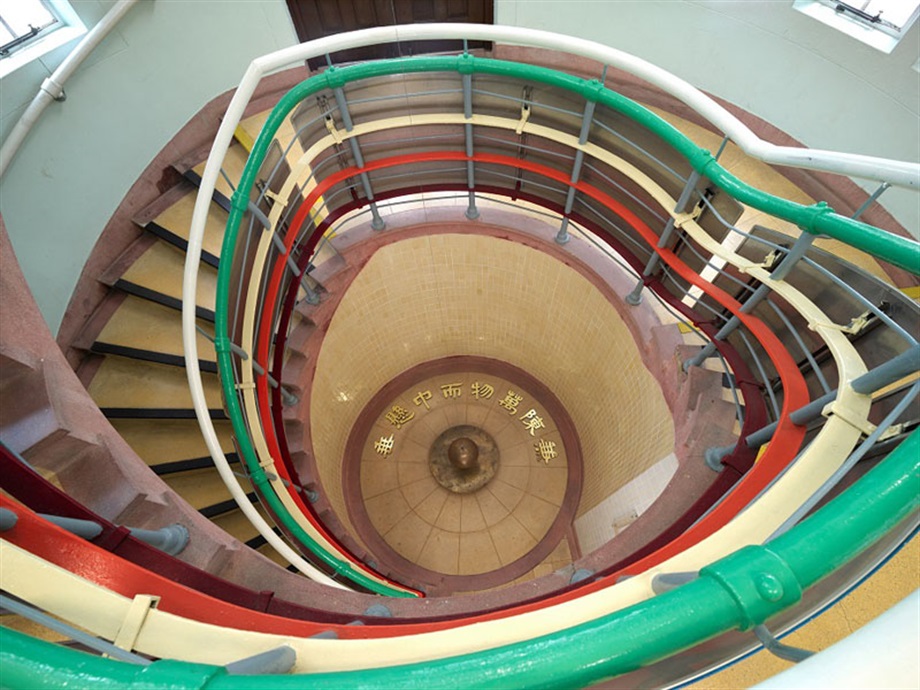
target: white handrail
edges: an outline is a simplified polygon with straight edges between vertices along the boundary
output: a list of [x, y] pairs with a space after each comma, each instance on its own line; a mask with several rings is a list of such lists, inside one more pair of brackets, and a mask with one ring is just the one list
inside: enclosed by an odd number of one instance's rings
[[263, 76], [292, 65], [300, 65], [307, 59], [350, 48], [396, 41], [428, 39], [467, 39], [528, 45], [578, 55], [624, 70], [649, 82], [684, 102], [712, 123], [748, 154], [769, 163], [827, 171], [882, 181], [909, 188], [920, 189], [920, 164], [852, 154], [778, 146], [763, 141], [739, 120], [708, 96], [680, 78], [642, 59], [593, 41], [525, 28], [471, 24], [418, 24], [367, 29], [323, 38], [280, 50], [253, 60], [244, 74], [218, 130], [203, 173], [191, 223], [183, 284], [182, 324], [186, 367], [191, 395], [203, 436], [218, 470], [237, 504], [263, 537], [287, 559], [311, 579], [338, 587], [343, 586], [318, 571], [305, 561], [274, 533], [271, 527], [252, 506], [222, 451], [205, 399], [198, 361], [196, 318], [197, 269], [200, 261], [205, 224], [222, 163], [244, 111]]
[[885, 182], [897, 186], [920, 189], [920, 164], [851, 153], [774, 145], [761, 139], [742, 122], [710, 97], [682, 79], [655, 65], [635, 56], [590, 40], [526, 28], [491, 25], [450, 23], [446, 24], [417, 24], [369, 29], [328, 37], [280, 50], [254, 60], [239, 89], [248, 89], [247, 79], [254, 67], [259, 79], [264, 74], [319, 56], [345, 49], [387, 42], [432, 39], [465, 39], [527, 45], [581, 56], [621, 69], [643, 79], [684, 102], [721, 131], [749, 155], [772, 164], [818, 170]]

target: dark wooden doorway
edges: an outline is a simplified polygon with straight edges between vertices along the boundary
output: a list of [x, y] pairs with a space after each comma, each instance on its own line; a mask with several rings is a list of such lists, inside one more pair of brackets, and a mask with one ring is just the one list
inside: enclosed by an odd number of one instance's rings
[[[303, 42], [330, 35], [360, 29], [399, 24], [444, 22], [459, 22], [492, 24], [494, 13], [493, 0], [286, 0], [299, 40]], [[458, 41], [412, 41], [340, 51], [331, 56], [334, 63], [398, 57], [426, 53], [459, 50], [463, 43]], [[310, 69], [316, 69], [326, 64], [325, 57], [309, 60]], [[491, 44], [480, 42], [470, 42], [469, 48], [488, 48]]]

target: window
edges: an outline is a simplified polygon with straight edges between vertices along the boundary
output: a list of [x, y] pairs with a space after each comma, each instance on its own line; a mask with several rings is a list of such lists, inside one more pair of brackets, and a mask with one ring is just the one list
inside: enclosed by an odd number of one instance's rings
[[0, 78], [32, 60], [37, 59], [48, 52], [85, 33], [85, 27], [66, 0], [0, 0]]
[[846, 3], [842, 0], [795, 0], [793, 8], [883, 52], [890, 53], [920, 15], [920, 0], [850, 0]]
[[4, 3], [0, 15], [0, 56], [6, 57], [19, 47], [25, 45], [44, 31], [53, 30], [59, 22], [56, 16], [39, 0], [21, 0], [17, 2]]

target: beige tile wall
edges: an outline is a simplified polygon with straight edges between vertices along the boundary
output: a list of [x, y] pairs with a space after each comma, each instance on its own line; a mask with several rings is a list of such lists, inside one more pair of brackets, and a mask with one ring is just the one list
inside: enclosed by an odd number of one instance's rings
[[313, 388], [310, 420], [317, 467], [330, 501], [348, 527], [341, 486], [341, 463], [348, 435], [362, 408], [381, 387], [398, 374], [422, 362], [461, 353], [500, 359], [526, 370], [550, 388], [566, 408], [577, 427], [584, 455], [585, 479], [579, 514], [585, 512], [674, 449], [673, 424], [659, 386], [643, 365], [627, 327], [603, 295], [578, 272], [542, 252], [508, 240], [485, 236], [449, 234], [402, 240], [378, 251], [355, 279], [332, 320], [319, 355]]

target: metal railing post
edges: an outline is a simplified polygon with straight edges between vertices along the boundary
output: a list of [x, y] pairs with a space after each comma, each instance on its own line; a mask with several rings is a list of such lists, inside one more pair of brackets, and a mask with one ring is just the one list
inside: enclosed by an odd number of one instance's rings
[[464, 113], [464, 117], [467, 121], [464, 125], [464, 133], [467, 162], [468, 205], [465, 214], [468, 219], [473, 220], [479, 217], [479, 212], [476, 207], [475, 196], [475, 186], [474, 163], [472, 159], [474, 153], [472, 124], [468, 121], [472, 118], [472, 75], [465, 72], [462, 76], [462, 82]]
[[[567, 229], [569, 221], [569, 215], [573, 208], [576, 191], [576, 185], [579, 181], [584, 158], [584, 150], [579, 148], [576, 152], [570, 176], [569, 187], [564, 209], [562, 222], [559, 230], [556, 235], [555, 240], [558, 244], [566, 244], [570, 239]], [[581, 127], [578, 142], [579, 147], [584, 146], [588, 138], [596, 106], [596, 102], [592, 100], [587, 100], [583, 112]]]
[[[646, 265], [642, 274], [633, 290], [626, 296], [625, 301], [632, 306], [637, 306], [641, 303], [644, 284], [644, 279], [652, 274], [658, 266], [660, 259], [658, 252], [653, 252]], [[674, 208], [674, 214], [683, 213], [698, 183], [702, 176], [695, 170], [690, 174]], [[657, 246], [662, 249], [668, 244], [675, 227], [675, 221], [673, 215], [668, 220], [660, 236]]]
[[[858, 394], [869, 395], [915, 372], [920, 370], [920, 343], [905, 351], [852, 381], [851, 386]], [[796, 425], [806, 424], [820, 416], [823, 409], [837, 398], [837, 389], [822, 396], [789, 414], [789, 418]], [[769, 442], [779, 423], [774, 422], [745, 437], [746, 444], [753, 449]]]
[[[359, 176], [367, 198], [372, 216], [371, 228], [378, 231], [385, 229], [386, 225], [379, 213], [372, 188], [367, 173], [362, 171]], [[342, 87], [338, 87], [333, 90], [346, 133], [353, 131], [353, 122], [350, 115], [345, 94]], [[349, 143], [357, 168], [364, 168], [365, 163], [356, 137], [349, 137]]]
[[141, 541], [170, 555], [176, 555], [182, 552], [189, 543], [190, 536], [187, 528], [180, 524], [176, 523], [156, 530], [150, 530], [138, 528], [129, 528], [131, 535]]
[[881, 184], [867, 199], [854, 213], [851, 217], [854, 220], [858, 220], [868, 207], [872, 205], [891, 185], [887, 182], [882, 182]]
[[[691, 366], [698, 366], [715, 353], [716, 349], [715, 341], [722, 341], [735, 331], [741, 323], [740, 319], [737, 315], [733, 315], [714, 336], [712, 340], [708, 343], [693, 357], [687, 359], [682, 366], [686, 372]], [[740, 312], [748, 313], [756, 307], [770, 292], [770, 287], [762, 283], [741, 306]]]
[[0, 508], [0, 532], [12, 529], [18, 521], [18, 517], [15, 512], [5, 508]]

